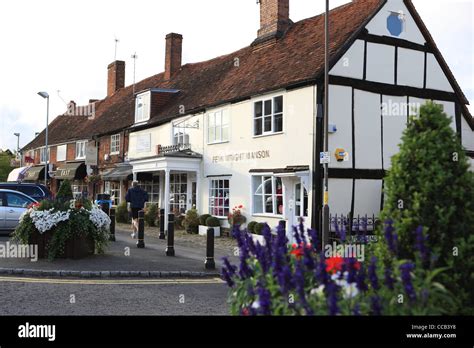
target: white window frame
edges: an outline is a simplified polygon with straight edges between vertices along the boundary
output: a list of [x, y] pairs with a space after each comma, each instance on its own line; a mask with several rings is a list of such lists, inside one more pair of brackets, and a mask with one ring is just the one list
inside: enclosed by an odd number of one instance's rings
[[[79, 141], [77, 142], [76, 143], [76, 160], [78, 160], [85, 159], [86, 157], [87, 141]], [[83, 148], [83, 152], [81, 155], [81, 148]]]
[[[209, 214], [215, 217], [220, 218], [226, 218], [230, 212], [230, 178], [226, 177], [214, 177], [209, 179]], [[222, 197], [216, 196], [214, 190], [223, 190], [224, 196]], [[218, 211], [222, 210], [224, 215], [214, 214], [216, 208]], [[223, 199], [222, 204], [215, 204], [217, 199]], [[226, 189], [225, 187], [225, 181], [229, 182]], [[214, 187], [214, 182], [217, 182], [217, 188]], [[225, 197], [227, 197], [227, 206], [225, 203]], [[220, 187], [222, 182], [222, 188]]]
[[[57, 145], [56, 149], [57, 149], [56, 161], [59, 162], [63, 162], [67, 160], [67, 145], [65, 144], [63, 145]], [[60, 149], [65, 150], [60, 152], [60, 151]], [[61, 153], [62, 156], [60, 158], [60, 153]]]
[[[281, 218], [284, 216], [285, 208], [285, 192], [283, 182], [281, 183], [282, 187], [282, 193], [280, 194], [276, 193], [276, 179], [282, 180], [282, 178], [274, 176], [272, 173], [265, 173], [267, 174], [252, 175], [251, 178], [252, 181], [250, 187], [251, 187], [252, 215], [255, 216], [260, 216]], [[265, 212], [265, 199], [264, 184], [265, 178], [271, 178], [272, 182], [272, 194], [271, 194], [273, 205], [272, 213]], [[258, 195], [256, 193], [257, 188], [255, 185], [254, 178], [260, 178], [261, 181], [260, 184], [262, 187], [262, 193]], [[262, 196], [262, 201], [261, 212], [256, 211], [256, 203], [255, 196]], [[282, 212], [280, 213], [278, 212], [277, 199], [278, 195], [282, 197]]]
[[[117, 206], [121, 204], [121, 196], [122, 186], [120, 182], [109, 181], [105, 181], [104, 184], [104, 193], [109, 194], [111, 195], [111, 199], [113, 202], [113, 206]], [[112, 193], [113, 192], [116, 194], [112, 195]], [[118, 189], [116, 188], [117, 186], [118, 184]], [[113, 200], [112, 196], [113, 197], [115, 198]]]
[[120, 154], [120, 148], [121, 138], [121, 134], [116, 134], [111, 136], [110, 145], [110, 154], [112, 155], [116, 155]]
[[[45, 156], [46, 154], [46, 147], [42, 147], [41, 149], [40, 147], [40, 162], [41, 164], [45, 164], [46, 162]], [[48, 146], [48, 163], [51, 162], [51, 156], [50, 158], [51, 152], [51, 147]]]
[[188, 121], [185, 121], [176, 126], [172, 123], [172, 141], [173, 145], [188, 145], [190, 142], [190, 138], [188, 125]]
[[[303, 217], [304, 218], [308, 218], [309, 213], [309, 193], [303, 183], [303, 180], [299, 180], [301, 181], [295, 183], [294, 188], [295, 186], [295, 217], [299, 218]], [[298, 198], [296, 195], [296, 188], [299, 184], [300, 186], [300, 194]], [[298, 208], [303, 214], [296, 214], [296, 212]], [[305, 204], [305, 195], [308, 199], [306, 205]], [[304, 213], [307, 209], [308, 215], [304, 215]]]
[[[275, 95], [275, 96], [263, 98], [255, 101], [253, 104], [253, 116], [252, 120], [253, 124], [253, 137], [259, 137], [277, 134], [280, 134], [284, 132], [284, 113], [285, 100], [284, 95]], [[281, 112], [275, 113], [275, 101], [278, 97], [282, 99], [282, 108]], [[276, 123], [275, 118], [281, 114], [282, 121], [282, 125], [281, 130], [275, 130]], [[271, 113], [265, 116], [265, 105], [267, 101], [271, 101]], [[265, 118], [271, 118], [271, 127], [270, 131], [265, 131]], [[262, 104], [262, 115], [257, 117], [256, 113], [256, 105], [260, 103]], [[256, 134], [257, 129], [256, 126], [256, 121], [260, 119], [262, 132], [261, 134]]]
[[150, 107], [149, 102], [147, 104], [147, 98], [150, 102], [151, 99], [149, 91], [136, 96], [135, 101], [135, 123], [138, 124], [143, 123], [149, 120], [150, 119], [150, 115], [149, 108]]
[[[207, 137], [209, 145], [222, 143], [229, 142], [230, 138], [230, 120], [228, 115], [225, 110], [220, 110], [220, 111], [209, 113], [207, 117]], [[227, 130], [227, 137], [224, 137], [224, 130]], [[225, 117], [227, 120], [226, 124], [224, 121]], [[213, 135], [211, 135], [211, 130], [213, 130]]]

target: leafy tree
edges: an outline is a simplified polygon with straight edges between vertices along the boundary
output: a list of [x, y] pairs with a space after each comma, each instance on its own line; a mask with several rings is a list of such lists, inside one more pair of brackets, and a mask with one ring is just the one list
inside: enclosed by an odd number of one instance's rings
[[64, 180], [61, 184], [57, 194], [55, 198], [59, 201], [65, 202], [70, 200], [73, 199], [73, 194], [71, 184], [69, 180]]
[[386, 199], [381, 219], [392, 219], [398, 233], [399, 245], [401, 255], [408, 258], [414, 255], [413, 246], [416, 242], [416, 228], [423, 225], [427, 232], [427, 243], [437, 259], [431, 261], [437, 265], [451, 267], [450, 278], [447, 284], [465, 289], [465, 297], [470, 295], [471, 309], [473, 301], [472, 289], [473, 283], [472, 276], [474, 265], [474, 237], [473, 233], [474, 219], [474, 173], [470, 172], [467, 158], [459, 138], [450, 126], [451, 120], [443, 111], [442, 107], [432, 102], [428, 102], [420, 108], [419, 117], [413, 117], [403, 135], [399, 153], [392, 158], [392, 166], [386, 179], [385, 191]]
[[7, 180], [9, 173], [14, 169], [10, 166], [10, 162], [12, 158], [13, 157], [6, 152], [2, 152], [4, 153], [0, 153], [0, 182], [4, 182]]

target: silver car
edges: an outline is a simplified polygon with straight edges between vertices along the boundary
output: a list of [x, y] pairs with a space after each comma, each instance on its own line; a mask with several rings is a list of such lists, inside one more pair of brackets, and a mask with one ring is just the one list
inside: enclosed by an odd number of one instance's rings
[[36, 200], [20, 192], [11, 190], [0, 189], [0, 231], [11, 231], [15, 229], [19, 223], [19, 219], [22, 213], [26, 210], [29, 205], [33, 203], [37, 203]]

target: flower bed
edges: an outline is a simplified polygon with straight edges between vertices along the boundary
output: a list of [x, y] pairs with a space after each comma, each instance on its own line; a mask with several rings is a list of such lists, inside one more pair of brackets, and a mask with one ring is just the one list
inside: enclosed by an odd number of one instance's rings
[[38, 257], [52, 260], [56, 258], [66, 258], [77, 259], [96, 253], [103, 253], [108, 242], [110, 231], [110, 218], [97, 206], [86, 200], [71, 200], [66, 202], [58, 201], [44, 201], [39, 204], [31, 205], [20, 218], [20, 223], [13, 234], [13, 240], [22, 244], [38, 245]]

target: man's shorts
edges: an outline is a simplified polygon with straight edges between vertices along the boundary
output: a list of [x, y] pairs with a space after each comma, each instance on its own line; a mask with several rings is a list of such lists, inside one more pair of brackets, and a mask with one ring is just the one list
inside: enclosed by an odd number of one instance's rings
[[141, 209], [139, 208], [133, 208], [131, 209], [132, 211], [132, 219], [138, 219], [138, 214]]

